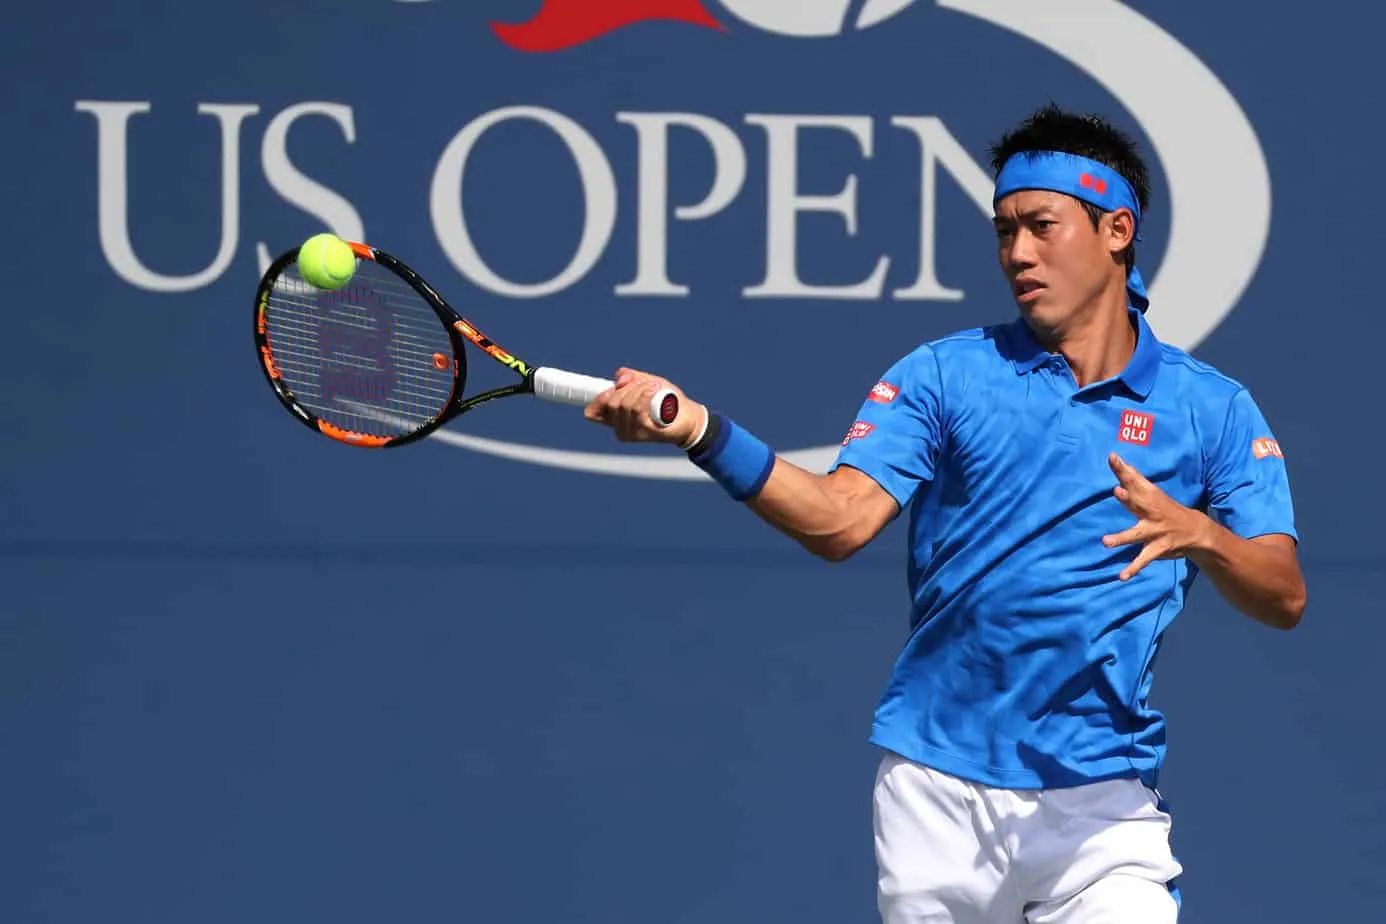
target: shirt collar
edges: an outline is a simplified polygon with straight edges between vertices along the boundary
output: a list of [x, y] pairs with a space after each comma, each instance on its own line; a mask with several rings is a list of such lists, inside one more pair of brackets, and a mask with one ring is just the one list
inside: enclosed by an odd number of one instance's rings
[[1158, 340], [1146, 320], [1144, 313], [1136, 308], [1129, 308], [1128, 312], [1137, 331], [1137, 343], [1132, 357], [1127, 366], [1118, 377], [1133, 392], [1143, 398], [1148, 396], [1154, 385], [1160, 367], [1162, 351]]
[[1038, 368], [1051, 359], [1052, 355], [1039, 344], [1028, 325], [1023, 318], [1018, 318], [1009, 325], [1007, 342], [1011, 360], [1018, 375], [1029, 373]]
[[[1134, 352], [1126, 367], [1116, 378], [1135, 394], [1143, 398], [1147, 397], [1152, 389], [1159, 369], [1161, 352], [1159, 343], [1141, 311], [1134, 307], [1128, 307], [1128, 315], [1138, 335]], [[1009, 349], [1011, 360], [1017, 374], [1026, 374], [1044, 365], [1053, 355], [1040, 345], [1022, 317], [1010, 325]]]

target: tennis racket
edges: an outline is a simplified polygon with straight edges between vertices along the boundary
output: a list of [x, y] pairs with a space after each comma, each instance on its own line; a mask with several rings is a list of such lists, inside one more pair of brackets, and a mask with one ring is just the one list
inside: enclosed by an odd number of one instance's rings
[[[395, 257], [363, 243], [347, 242], [356, 256], [356, 273], [340, 290], [321, 290], [303, 279], [297, 268], [298, 247], [284, 253], [269, 266], [259, 283], [255, 304], [254, 336], [262, 370], [281, 404], [310, 429], [348, 445], [374, 448], [402, 446], [425, 436], [461, 414], [499, 398], [525, 394], [562, 404], [583, 406], [614, 385], [612, 381], [550, 367], [534, 367], [496, 344], [456, 311], [423, 278]], [[469, 342], [520, 377], [515, 383], [464, 397]], [[657, 426], [669, 426], [679, 414], [679, 398], [672, 390], [662, 388], [652, 398], [648, 412]]]

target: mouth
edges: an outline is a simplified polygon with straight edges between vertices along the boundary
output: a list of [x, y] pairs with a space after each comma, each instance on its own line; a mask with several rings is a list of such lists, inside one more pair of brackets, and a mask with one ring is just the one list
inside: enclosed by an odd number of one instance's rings
[[1012, 285], [1014, 297], [1021, 303], [1027, 303], [1036, 299], [1045, 288], [1043, 284], [1037, 281], [1028, 279], [1016, 279]]

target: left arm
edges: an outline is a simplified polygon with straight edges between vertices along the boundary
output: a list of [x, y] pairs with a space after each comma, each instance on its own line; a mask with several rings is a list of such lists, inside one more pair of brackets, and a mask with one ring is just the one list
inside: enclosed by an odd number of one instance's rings
[[1283, 455], [1266, 419], [1244, 387], [1231, 396], [1220, 427], [1206, 430], [1217, 435], [1204, 448], [1204, 486], [1209, 514], [1180, 505], [1114, 454], [1108, 459], [1119, 483], [1115, 490], [1116, 497], [1140, 519], [1134, 527], [1103, 540], [1110, 547], [1128, 542], [1143, 542], [1146, 546], [1121, 575], [1124, 580], [1155, 558], [1186, 557], [1207, 574], [1222, 596], [1243, 613], [1269, 626], [1287, 630], [1299, 624], [1306, 603], [1306, 590], [1297, 555], [1297, 536], [1289, 482]]
[[1128, 530], [1102, 537], [1107, 548], [1134, 543], [1144, 544], [1138, 556], [1121, 572], [1120, 580], [1128, 580], [1153, 560], [1186, 557], [1206, 573], [1224, 598], [1245, 614], [1269, 626], [1286, 630], [1297, 626], [1305, 605], [1306, 591], [1298, 560], [1295, 539], [1285, 534], [1266, 534], [1247, 539], [1237, 535], [1204, 513], [1179, 504], [1114, 453], [1108, 461], [1119, 482], [1113, 493], [1139, 520]]
[[1285, 534], [1269, 534], [1247, 539], [1241, 538], [1202, 513], [1191, 511], [1207, 522], [1204, 538], [1189, 550], [1188, 556], [1211, 580], [1223, 597], [1244, 613], [1273, 628], [1292, 629], [1298, 624], [1305, 606], [1307, 592], [1298, 561], [1295, 541]]

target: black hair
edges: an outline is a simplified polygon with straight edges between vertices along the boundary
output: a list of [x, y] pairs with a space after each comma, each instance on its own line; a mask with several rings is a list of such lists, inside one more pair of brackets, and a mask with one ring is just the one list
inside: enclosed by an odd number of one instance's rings
[[[996, 176], [1012, 156], [1024, 152], [1056, 151], [1077, 155], [1101, 163], [1114, 170], [1129, 182], [1136, 195], [1142, 214], [1146, 213], [1149, 204], [1150, 186], [1148, 169], [1133, 139], [1100, 116], [1066, 112], [1052, 102], [1031, 115], [1017, 127], [1006, 133], [990, 150], [992, 170]], [[1095, 229], [1104, 213], [1100, 207], [1082, 201]], [[1135, 262], [1134, 244], [1128, 246], [1125, 259], [1128, 270]]]

